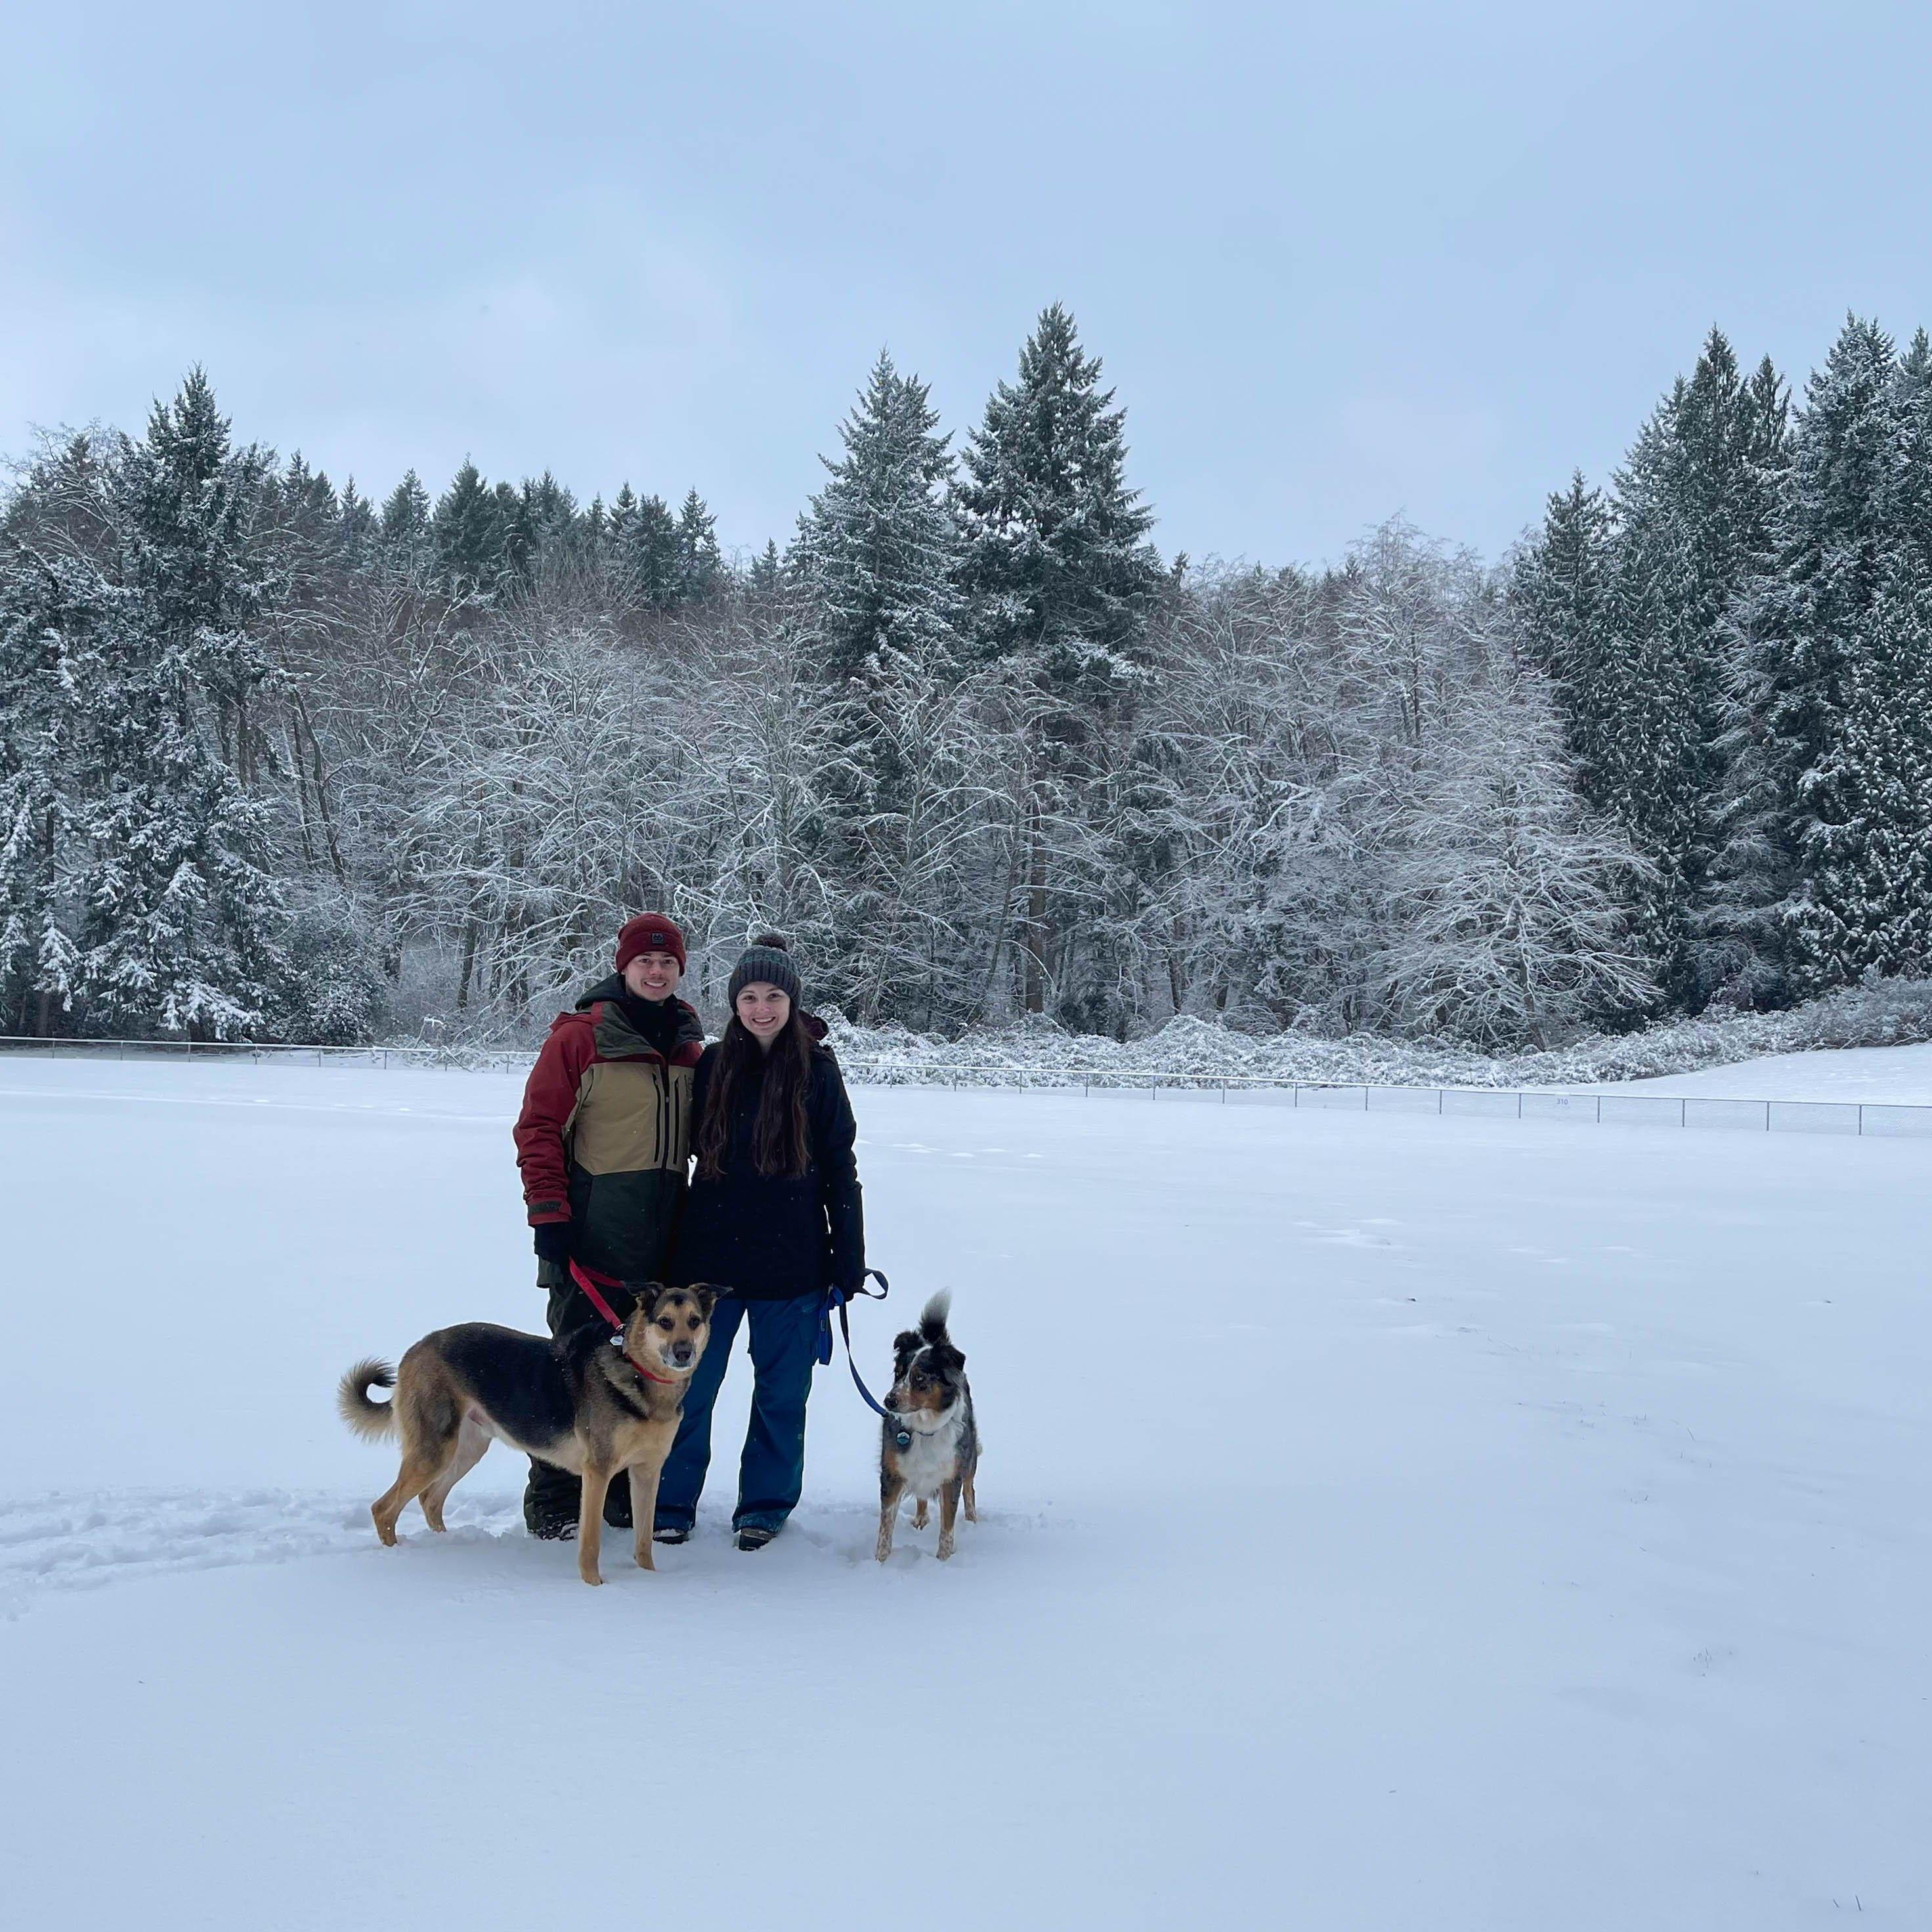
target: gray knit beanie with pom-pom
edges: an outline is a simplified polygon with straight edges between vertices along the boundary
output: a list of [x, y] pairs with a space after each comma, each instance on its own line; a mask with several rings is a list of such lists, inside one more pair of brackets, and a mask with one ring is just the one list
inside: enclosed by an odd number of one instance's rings
[[770, 984], [787, 994], [795, 1007], [802, 1005], [801, 981], [784, 939], [775, 933], [766, 933], [757, 937], [742, 956], [731, 974], [728, 987], [728, 1001], [734, 1009], [738, 995], [746, 986], [760, 982]]

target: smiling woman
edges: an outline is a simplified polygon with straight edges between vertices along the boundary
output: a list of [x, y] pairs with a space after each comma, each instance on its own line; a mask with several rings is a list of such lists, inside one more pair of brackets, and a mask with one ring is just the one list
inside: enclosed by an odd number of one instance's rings
[[861, 1201], [854, 1150], [856, 1126], [836, 1060], [823, 1044], [824, 1024], [802, 1010], [800, 976], [784, 940], [768, 934], [745, 951], [730, 978], [733, 1016], [722, 1042], [705, 1048], [693, 1091], [697, 1168], [677, 1243], [674, 1280], [717, 1283], [723, 1293], [712, 1316], [712, 1346], [691, 1383], [680, 1432], [658, 1490], [656, 1526], [662, 1540], [682, 1542], [689, 1534], [709, 1462], [710, 1414], [740, 1322], [746, 1322], [755, 1375], [752, 1418], [741, 1462], [734, 1525], [740, 1549], [758, 1549], [784, 1526], [802, 1491], [806, 1408], [826, 1290], [856, 1290], [866, 1270]]

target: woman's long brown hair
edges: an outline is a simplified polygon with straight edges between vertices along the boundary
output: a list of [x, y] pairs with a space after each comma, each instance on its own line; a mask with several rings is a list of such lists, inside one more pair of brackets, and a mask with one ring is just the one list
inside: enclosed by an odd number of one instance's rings
[[764, 1059], [764, 1081], [752, 1135], [753, 1164], [757, 1174], [764, 1177], [801, 1175], [811, 1163], [811, 1150], [806, 1105], [813, 1040], [795, 1001], [785, 1026], [768, 1049], [761, 1048], [734, 1013], [723, 1035], [707, 1089], [704, 1114], [698, 1124], [697, 1173], [705, 1179], [722, 1177], [730, 1146], [733, 1103], [742, 1082]]

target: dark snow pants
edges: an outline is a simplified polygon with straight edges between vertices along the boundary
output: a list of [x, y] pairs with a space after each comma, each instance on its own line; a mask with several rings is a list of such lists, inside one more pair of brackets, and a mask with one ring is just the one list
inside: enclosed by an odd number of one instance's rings
[[[577, 1526], [580, 1511], [581, 1481], [577, 1474], [532, 1457], [523, 1503], [526, 1526], [532, 1534], [556, 1536]], [[550, 1334], [556, 1337], [567, 1328], [580, 1327], [592, 1311], [562, 1265], [539, 1262], [537, 1282], [547, 1293], [546, 1322]], [[602, 1512], [607, 1526], [627, 1529], [632, 1523], [628, 1480], [620, 1478], [610, 1484]], [[626, 1313], [628, 1304], [620, 1304], [617, 1312]]]
[[740, 1461], [734, 1526], [778, 1529], [796, 1504], [802, 1490], [806, 1406], [815, 1364], [821, 1293], [775, 1300], [721, 1299], [712, 1311], [710, 1337], [686, 1395], [680, 1430], [660, 1479], [655, 1528], [689, 1528], [708, 1470], [712, 1408], [741, 1324], [747, 1328], [754, 1376], [751, 1418]]

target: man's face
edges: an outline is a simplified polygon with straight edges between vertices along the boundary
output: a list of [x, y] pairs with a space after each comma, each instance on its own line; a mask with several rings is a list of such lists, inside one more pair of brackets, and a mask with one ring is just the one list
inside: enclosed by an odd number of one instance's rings
[[649, 1001], [659, 1002], [673, 994], [682, 975], [676, 958], [667, 953], [651, 951], [636, 956], [626, 964], [621, 976], [632, 994]]

